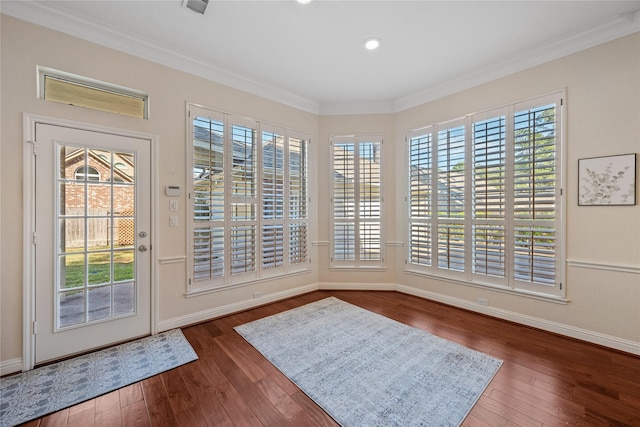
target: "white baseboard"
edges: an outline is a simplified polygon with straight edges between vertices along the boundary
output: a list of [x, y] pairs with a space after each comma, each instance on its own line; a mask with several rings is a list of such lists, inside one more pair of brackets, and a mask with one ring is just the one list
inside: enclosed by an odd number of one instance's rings
[[23, 362], [22, 358], [16, 358], [3, 361], [0, 362], [0, 376], [11, 374], [22, 371], [23, 367]]
[[158, 325], [158, 332], [161, 332], [205, 321], [235, 313], [288, 298], [318, 290], [318, 284], [312, 284], [276, 293], [266, 294], [261, 297], [253, 299], [241, 301], [234, 303], [174, 318], [160, 321]]
[[565, 336], [592, 343], [633, 354], [640, 355], [640, 343], [564, 324], [522, 314], [494, 307], [486, 306], [481, 306], [470, 301], [444, 295], [404, 285], [397, 285], [395, 289], [399, 292], [408, 294], [476, 312], [501, 319], [532, 327]]
[[357, 282], [349, 283], [345, 282], [341, 283], [327, 282], [320, 282], [317, 284], [319, 290], [358, 290], [381, 291], [392, 291], [396, 290], [396, 283], [355, 283]]
[[[161, 321], [158, 325], [158, 332], [161, 332], [205, 321], [250, 309], [262, 305], [318, 290], [349, 290], [396, 291], [494, 317], [592, 343], [633, 354], [640, 355], [640, 343], [572, 326], [489, 306], [481, 306], [473, 302], [404, 285], [399, 285], [391, 283], [340, 283], [320, 282], [280, 292], [265, 295], [259, 298], [241, 301], [215, 308]], [[6, 375], [22, 371], [23, 367], [23, 362], [21, 358], [15, 358], [0, 362], [0, 375]]]

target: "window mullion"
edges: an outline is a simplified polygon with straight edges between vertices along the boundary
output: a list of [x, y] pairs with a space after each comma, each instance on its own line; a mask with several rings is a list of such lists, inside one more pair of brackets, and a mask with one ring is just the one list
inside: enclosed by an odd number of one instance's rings
[[224, 199], [224, 240], [225, 254], [228, 254], [224, 258], [224, 272], [223, 283], [226, 284], [230, 282], [231, 272], [231, 242], [231, 209], [232, 205], [231, 201], [232, 189], [232, 163], [233, 165], [232, 127], [229, 116], [225, 113], [224, 118], [224, 156], [223, 160], [224, 168], [224, 193], [226, 196]]
[[515, 108], [510, 106], [507, 111], [506, 120], [506, 172], [506, 185], [505, 216], [506, 214], [505, 233], [506, 256], [505, 271], [506, 283], [509, 288], [515, 288], [513, 267], [514, 265], [514, 230], [515, 226], [514, 211], [514, 200], [515, 170], [514, 151], [515, 131], [514, 133]]
[[432, 159], [431, 166], [431, 225], [430, 223], [431, 231], [431, 246], [432, 262], [431, 269], [433, 273], [437, 273], [439, 262], [439, 253], [438, 249], [439, 241], [438, 229], [439, 225], [439, 217], [438, 213], [439, 207], [438, 195], [439, 191], [438, 184], [438, 175], [439, 153], [438, 147], [439, 135], [439, 128], [435, 128], [431, 144], [432, 149], [431, 152]]
[[472, 269], [473, 249], [469, 249], [473, 247], [472, 219], [473, 199], [472, 183], [473, 165], [473, 149], [472, 145], [473, 137], [472, 118], [467, 116], [464, 124], [465, 130], [465, 135], [464, 142], [465, 152], [464, 156], [465, 162], [464, 181], [465, 179], [464, 192], [465, 196], [464, 205], [464, 245], [466, 249], [464, 256], [464, 267], [466, 280], [472, 280]]
[[354, 254], [355, 260], [354, 262], [356, 267], [360, 267], [361, 255], [360, 247], [361, 239], [360, 232], [361, 228], [360, 213], [361, 203], [360, 180], [360, 142], [357, 137], [354, 141], [354, 158], [353, 162], [354, 172], [354, 216], [353, 220], [354, 224]]

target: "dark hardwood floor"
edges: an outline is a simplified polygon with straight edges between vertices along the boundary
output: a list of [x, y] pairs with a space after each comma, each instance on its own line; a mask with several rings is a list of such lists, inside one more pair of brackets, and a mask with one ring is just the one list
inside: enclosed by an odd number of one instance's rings
[[235, 326], [333, 295], [343, 300], [504, 360], [503, 365], [464, 422], [463, 426], [640, 426], [640, 358], [432, 302], [395, 292], [335, 291], [318, 291], [183, 329], [185, 335], [199, 355], [199, 360], [89, 401], [30, 422], [28, 426], [279, 426], [338, 426], [330, 417], [231, 329]]

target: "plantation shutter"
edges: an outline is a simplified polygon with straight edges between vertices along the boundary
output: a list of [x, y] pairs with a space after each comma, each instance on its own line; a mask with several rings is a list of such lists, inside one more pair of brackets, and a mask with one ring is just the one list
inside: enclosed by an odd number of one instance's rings
[[448, 124], [446, 128], [438, 129], [438, 135], [436, 155], [437, 172], [436, 176], [437, 188], [437, 268], [453, 272], [465, 272], [465, 266], [465, 161], [465, 125]]
[[506, 230], [507, 210], [506, 212], [507, 187], [506, 112], [499, 115], [494, 112], [473, 116], [472, 133], [472, 150], [473, 160], [472, 189], [472, 249], [473, 253], [471, 262], [473, 274], [481, 276], [493, 276], [492, 283], [503, 283], [502, 279], [506, 278], [507, 259]]
[[192, 237], [192, 264], [194, 280], [199, 281], [215, 279], [215, 283], [221, 283], [225, 271], [224, 232], [225, 206], [225, 161], [226, 155], [224, 141], [224, 115], [213, 112], [202, 112], [203, 114], [193, 115], [192, 120], [193, 139], [192, 144], [192, 212], [191, 223]]
[[335, 261], [355, 260], [355, 233], [356, 211], [356, 188], [357, 182], [356, 177], [355, 148], [356, 150], [355, 138], [342, 137], [339, 142], [333, 142], [333, 257]]
[[409, 220], [409, 248], [408, 263], [430, 267], [433, 261], [432, 248], [432, 187], [432, 151], [433, 131], [430, 127], [425, 129], [412, 132], [407, 135], [409, 159], [408, 169], [409, 173], [409, 193], [408, 198]]
[[288, 190], [289, 234], [289, 265], [301, 265], [308, 262], [308, 181], [308, 150], [309, 140], [306, 136], [290, 132], [288, 139], [288, 180], [289, 186]]
[[277, 276], [309, 269], [310, 263], [308, 244], [309, 233], [308, 160], [309, 138], [305, 134], [242, 117], [225, 114], [189, 104], [188, 117], [193, 142], [187, 146], [187, 156], [191, 171], [187, 183], [190, 204], [188, 274], [187, 292], [195, 294], [217, 288], [234, 286], [258, 279]]
[[379, 265], [383, 259], [382, 252], [382, 199], [381, 158], [382, 138], [378, 136], [341, 136], [332, 138], [332, 218], [333, 222], [332, 237], [332, 264], [354, 267], [369, 265]]
[[285, 138], [283, 129], [270, 129], [266, 131], [264, 126], [261, 130], [262, 164], [262, 268], [271, 269], [284, 266], [285, 260]]
[[512, 244], [514, 253], [514, 270], [513, 275], [516, 288], [536, 289], [535, 285], [542, 285], [549, 288], [556, 286], [558, 268], [556, 260], [558, 249], [558, 237], [556, 233], [560, 217], [559, 156], [559, 113], [560, 99], [558, 96], [516, 105], [514, 120], [514, 233]]
[[358, 153], [359, 165], [358, 169], [359, 181], [359, 216], [359, 237], [360, 259], [378, 261], [382, 259], [381, 246], [381, 205], [382, 201], [381, 188], [381, 171], [380, 167], [381, 147], [381, 141], [358, 142]]
[[231, 170], [231, 197], [230, 258], [230, 272], [232, 276], [256, 271], [257, 255], [256, 249], [257, 243], [257, 209], [258, 205], [257, 192], [258, 187], [257, 160], [257, 132], [255, 124], [241, 119], [232, 117], [231, 128], [232, 161]]
[[461, 119], [407, 132], [407, 176], [408, 250], [405, 268], [410, 271], [482, 285], [500, 286], [510, 290], [554, 297], [563, 296], [564, 258], [562, 176], [561, 166], [562, 144], [563, 92], [558, 92], [527, 101], [480, 113], [471, 114]]

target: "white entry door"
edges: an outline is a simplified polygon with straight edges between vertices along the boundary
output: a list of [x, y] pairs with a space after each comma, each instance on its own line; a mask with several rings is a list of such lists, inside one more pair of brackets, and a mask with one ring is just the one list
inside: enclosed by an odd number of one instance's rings
[[34, 362], [39, 363], [150, 334], [151, 328], [150, 278], [151, 168], [150, 140], [51, 124], [35, 123], [35, 130], [35, 227], [34, 281], [35, 285]]

